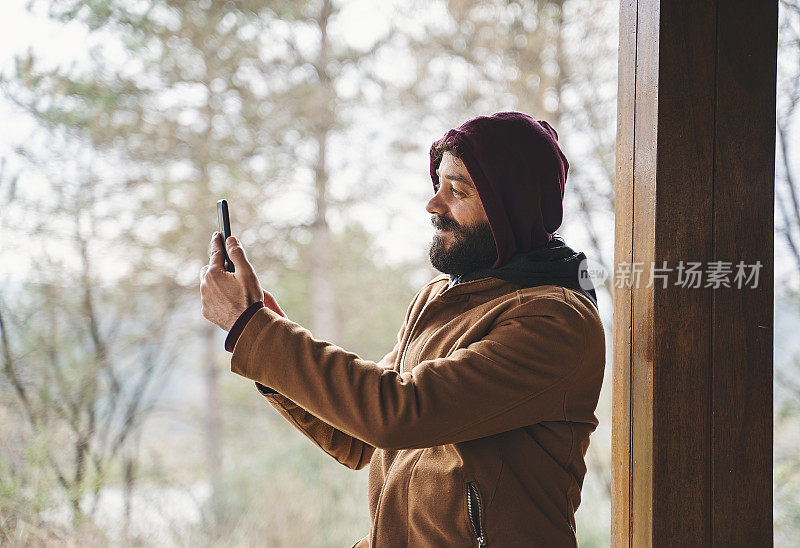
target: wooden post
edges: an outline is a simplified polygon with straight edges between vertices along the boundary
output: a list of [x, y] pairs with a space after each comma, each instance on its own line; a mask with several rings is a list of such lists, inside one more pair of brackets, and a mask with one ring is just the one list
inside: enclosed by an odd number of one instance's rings
[[[777, 31], [778, 2], [766, 0], [621, 0], [620, 29], [615, 238], [613, 364], [613, 444], [612, 545], [617, 546], [772, 546], [772, 448], [773, 224]], [[680, 284], [678, 267], [700, 262], [701, 283]], [[739, 288], [735, 279], [740, 260], [750, 280]], [[651, 276], [651, 267], [666, 267], [667, 282]], [[712, 269], [720, 277], [727, 267], [729, 288], [713, 278]], [[639, 284], [630, 270], [642, 267]]]

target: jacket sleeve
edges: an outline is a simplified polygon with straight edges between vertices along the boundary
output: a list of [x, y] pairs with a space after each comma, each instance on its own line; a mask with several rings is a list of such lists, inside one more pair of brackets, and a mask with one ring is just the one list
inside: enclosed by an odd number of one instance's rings
[[232, 357], [232, 371], [273, 388], [315, 416], [344, 433], [375, 447], [390, 449], [419, 448], [467, 441], [547, 420], [571, 420], [568, 399], [578, 399], [576, 409], [594, 408], [589, 402], [599, 390], [596, 369], [585, 374], [576, 374], [587, 357], [587, 326], [594, 328], [591, 360], [602, 378], [602, 358], [597, 355], [601, 350], [602, 326], [597, 319], [589, 318], [564, 301], [551, 298], [540, 298], [523, 303], [499, 318], [485, 337], [442, 357], [421, 361], [408, 373], [386, 369], [328, 342], [316, 339], [303, 327], [267, 309], [259, 310], [245, 328]]
[[[340, 463], [354, 470], [360, 470], [368, 464], [376, 447], [338, 429], [311, 413], [287, 397], [255, 379], [258, 390], [281, 415], [320, 448]], [[376, 364], [380, 369], [391, 369], [400, 351], [402, 338], [411, 312], [420, 296], [419, 292], [408, 308], [404, 321], [397, 335], [396, 343], [393, 349]]]
[[[360, 470], [368, 464], [375, 450], [374, 446], [347, 434], [318, 418], [285, 396], [268, 388], [256, 381], [257, 388], [272, 406], [288, 421], [299, 430], [317, 446], [340, 463], [354, 470]], [[377, 365], [384, 368], [391, 368], [399, 348], [399, 341], [394, 349], [381, 360]]]

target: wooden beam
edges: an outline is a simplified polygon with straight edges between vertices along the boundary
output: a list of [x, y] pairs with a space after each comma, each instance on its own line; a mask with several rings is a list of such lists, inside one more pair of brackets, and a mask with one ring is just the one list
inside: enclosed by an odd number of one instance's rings
[[[647, 546], [772, 545], [772, 378], [773, 228], [777, 3], [761, 0], [698, 1], [622, 0], [620, 11], [620, 29], [616, 188], [614, 330], [613, 334], [612, 539], [613, 546]], [[690, 262], [700, 263], [700, 287], [679, 286], [677, 270], [667, 271], [667, 285], [651, 277], [651, 265], [675, 269]], [[748, 275], [759, 262], [758, 280], [738, 288], [734, 277], [741, 260]], [[725, 287], [708, 276], [716, 261], [731, 269]], [[629, 270], [633, 264], [643, 267], [639, 284]]]

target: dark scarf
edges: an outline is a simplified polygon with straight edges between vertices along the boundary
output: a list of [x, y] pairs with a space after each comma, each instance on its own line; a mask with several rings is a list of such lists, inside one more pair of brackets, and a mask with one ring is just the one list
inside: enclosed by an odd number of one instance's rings
[[543, 246], [514, 256], [498, 268], [491, 267], [483, 268], [461, 276], [450, 275], [451, 285], [488, 277], [498, 278], [520, 285], [524, 288], [546, 285], [556, 285], [576, 290], [588, 297], [597, 309], [597, 299], [594, 287], [585, 269], [585, 265], [581, 266], [581, 262], [587, 258], [583, 252], [576, 252], [566, 244], [564, 239], [555, 231], [550, 241]]

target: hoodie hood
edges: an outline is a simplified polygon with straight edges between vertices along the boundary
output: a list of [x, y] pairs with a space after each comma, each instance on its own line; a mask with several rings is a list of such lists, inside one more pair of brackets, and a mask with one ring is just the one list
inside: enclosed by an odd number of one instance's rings
[[430, 147], [430, 174], [435, 190], [439, 181], [436, 172], [442, 160], [438, 150], [443, 144], [453, 150], [464, 164], [474, 182], [494, 237], [498, 258], [492, 267], [500, 267], [513, 257], [543, 246], [551, 240], [552, 234], [562, 223], [562, 205], [569, 164], [558, 144], [556, 131], [544, 120], [537, 121], [525, 114], [518, 112], [501, 112], [488, 116], [478, 116], [449, 131]]
[[557, 285], [578, 291], [590, 299], [594, 306], [598, 308], [596, 293], [586, 268], [586, 255], [582, 252], [577, 252], [568, 246], [560, 235], [554, 232], [549, 242], [543, 246], [515, 256], [500, 267], [491, 267], [477, 270], [462, 276], [450, 275], [450, 286], [460, 283], [487, 277], [499, 278], [519, 285], [523, 288], [545, 285]]

